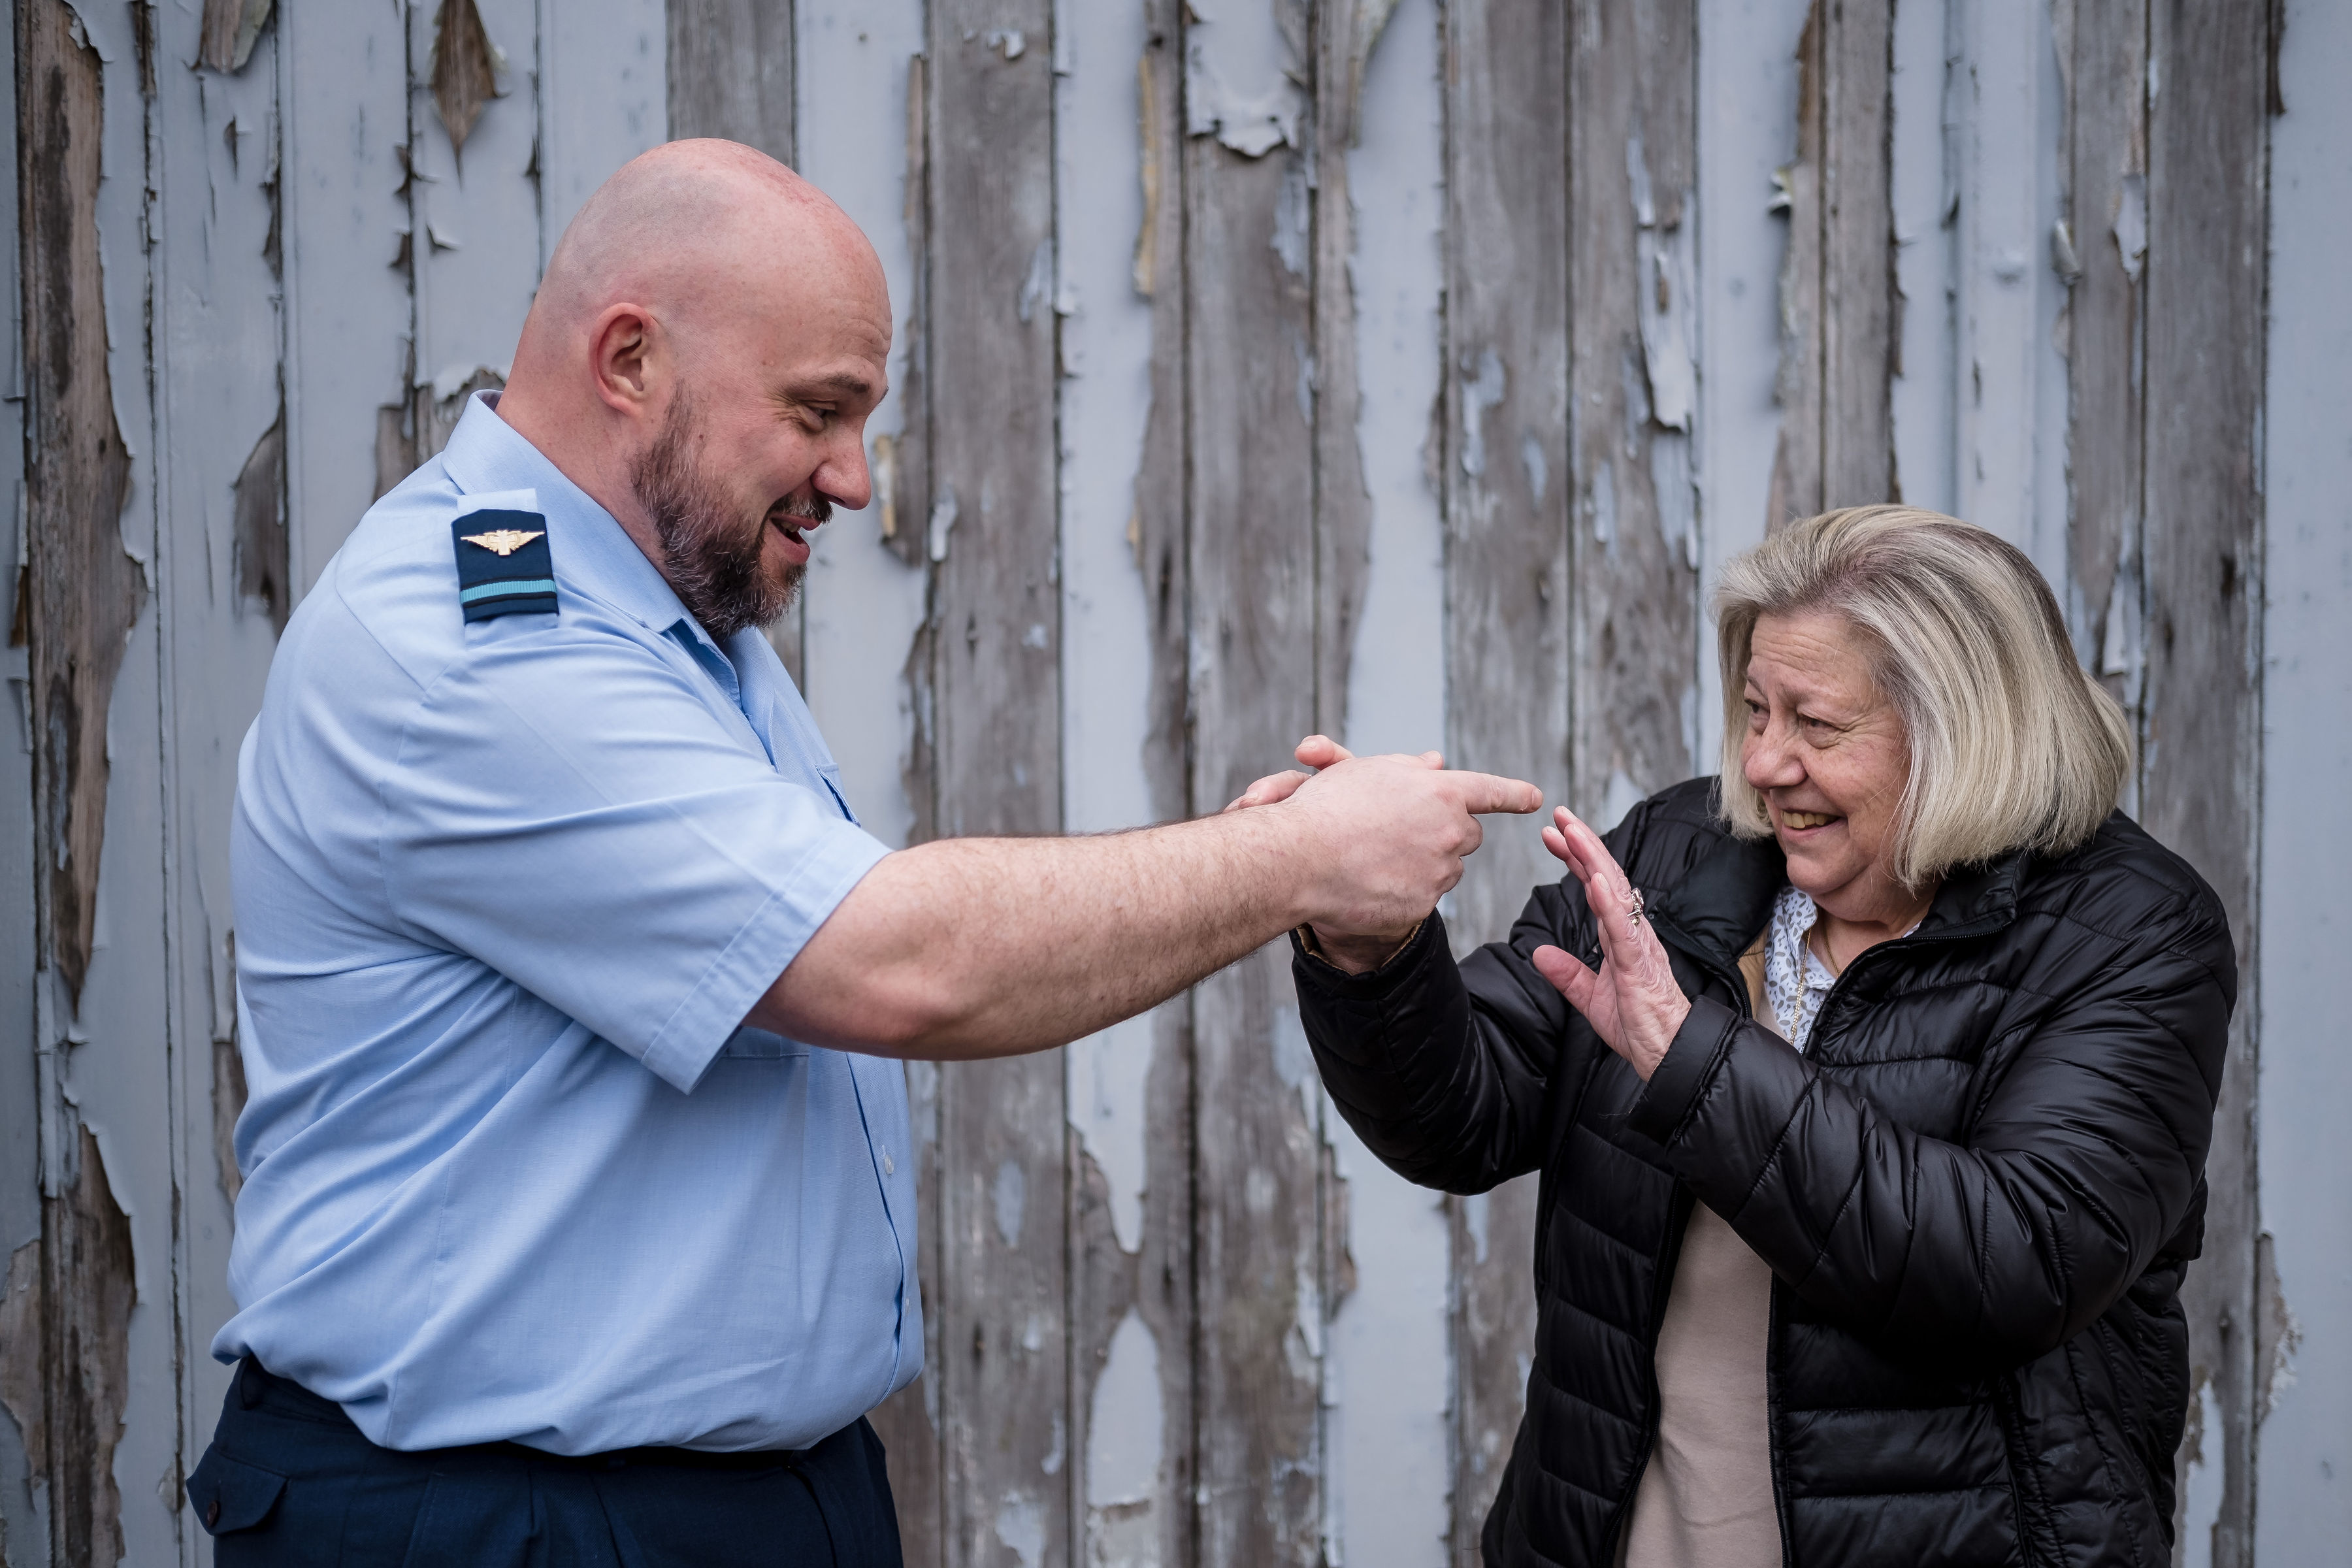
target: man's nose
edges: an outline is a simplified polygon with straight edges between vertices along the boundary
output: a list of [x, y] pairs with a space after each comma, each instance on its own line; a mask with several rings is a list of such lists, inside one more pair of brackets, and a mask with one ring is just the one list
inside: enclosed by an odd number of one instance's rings
[[850, 510], [863, 510], [871, 500], [872, 482], [862, 430], [844, 433], [835, 441], [813, 478], [814, 487], [832, 503]]

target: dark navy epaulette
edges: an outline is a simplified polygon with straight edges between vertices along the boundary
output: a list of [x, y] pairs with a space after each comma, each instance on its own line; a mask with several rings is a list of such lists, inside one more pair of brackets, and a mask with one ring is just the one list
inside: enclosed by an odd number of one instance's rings
[[559, 608], [544, 518], [539, 513], [509, 510], [482, 510], [457, 518], [453, 529], [463, 617], [467, 624], [514, 614], [555, 614]]

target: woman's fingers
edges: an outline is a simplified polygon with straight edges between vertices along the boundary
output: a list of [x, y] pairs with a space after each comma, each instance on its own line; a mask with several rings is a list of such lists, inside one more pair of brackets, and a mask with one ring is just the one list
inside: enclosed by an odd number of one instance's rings
[[1539, 973], [1580, 1013], [1589, 1013], [1594, 992], [1600, 984], [1599, 976], [1573, 955], [1556, 946], [1545, 945], [1536, 949], [1531, 955], [1531, 962]]

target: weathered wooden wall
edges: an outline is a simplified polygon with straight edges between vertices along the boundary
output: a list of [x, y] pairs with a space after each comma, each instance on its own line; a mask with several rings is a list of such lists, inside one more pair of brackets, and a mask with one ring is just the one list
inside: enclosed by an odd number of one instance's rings
[[[821, 535], [804, 604], [775, 629], [870, 826], [894, 843], [951, 832], [1091, 831], [1215, 808], [1309, 729], [1524, 775], [1599, 818], [1710, 762], [1721, 721], [1703, 595], [1722, 561], [1805, 510], [1896, 495], [1995, 527], [2040, 562], [2143, 739], [2133, 805], [2223, 890], [2247, 968], [2212, 1174], [2213, 1238], [2190, 1280], [2197, 1384], [2181, 1500], [2185, 1562], [2317, 1562], [2352, 1531], [2352, 1242], [2323, 977], [2332, 971], [2352, 558], [2345, 254], [2352, 31], [2327, 0], [382, 0], [373, 5], [20, 0], [10, 34], [7, 415], [20, 464], [7, 668], [21, 727], [0, 790], [0, 1552], [9, 1563], [207, 1560], [177, 1493], [216, 1409], [238, 1077], [224, 832], [236, 751], [284, 617], [371, 499], [439, 446], [467, 388], [495, 384], [562, 226], [610, 168], [668, 134], [729, 134], [793, 161], [875, 238], [899, 322], [891, 395], [871, 426], [877, 506]], [[1516, 1427], [1529, 1346], [1530, 1187], [1441, 1201], [1372, 1162], [1318, 1093], [1276, 949], [1148, 1016], [1045, 1058], [908, 1072], [919, 1137], [929, 1371], [880, 1414], [915, 1564], [1467, 1564]], [[1448, 909], [1461, 946], [1499, 935], [1548, 862], [1530, 829], [1501, 824]]]

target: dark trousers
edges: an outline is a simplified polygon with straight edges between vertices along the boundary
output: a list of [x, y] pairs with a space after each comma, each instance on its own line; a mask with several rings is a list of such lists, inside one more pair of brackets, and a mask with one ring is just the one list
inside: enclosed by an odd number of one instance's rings
[[404, 1453], [372, 1444], [335, 1405], [268, 1372], [250, 1357], [239, 1364], [212, 1443], [186, 1485], [194, 1518], [214, 1537], [219, 1568], [732, 1568], [733, 1564], [901, 1568], [899, 1539], [879, 1439], [863, 1418], [803, 1451], [717, 1455], [654, 1447], [567, 1458], [506, 1443]]

